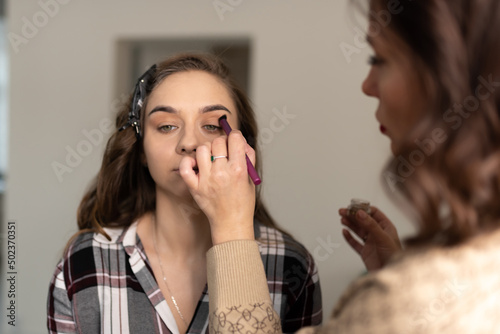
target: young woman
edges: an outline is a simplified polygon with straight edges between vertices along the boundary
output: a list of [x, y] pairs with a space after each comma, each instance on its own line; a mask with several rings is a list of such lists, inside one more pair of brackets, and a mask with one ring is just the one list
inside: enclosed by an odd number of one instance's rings
[[[248, 141], [247, 150], [260, 170], [259, 150], [256, 146], [257, 128], [254, 113], [247, 98], [231, 78], [225, 65], [215, 56], [187, 54], [174, 57], [150, 68], [139, 80], [128, 104], [119, 112], [116, 122], [117, 129], [108, 142], [97, 179], [81, 202], [78, 213], [79, 233], [70, 241], [62, 259], [58, 264], [50, 285], [48, 300], [48, 332], [81, 333], [203, 333], [208, 331], [208, 302], [211, 298], [207, 292], [206, 253], [213, 243], [209, 218], [194, 199], [181, 175], [181, 159], [196, 157], [202, 144], [218, 146], [225, 141], [218, 119], [225, 114], [230, 125]], [[319, 325], [322, 320], [321, 295], [317, 270], [311, 255], [297, 241], [277, 227], [261, 200], [259, 192], [253, 186], [245, 199], [251, 202], [250, 206], [235, 207], [241, 215], [253, 219], [248, 231], [259, 243], [261, 260], [268, 278], [269, 291], [273, 297], [273, 307], [282, 319], [281, 327], [289, 331], [294, 331], [305, 325]], [[206, 163], [218, 167], [228, 158], [221, 153], [188, 167], [196, 176], [200, 167], [207, 168]], [[207, 188], [221, 199], [226, 195]]]
[[[385, 266], [355, 281], [339, 301], [325, 327], [304, 329], [304, 332], [341, 333], [497, 333], [500, 328], [500, 319], [497, 315], [500, 303], [500, 130], [500, 2], [496, 0], [371, 0], [368, 40], [376, 54], [370, 58], [371, 70], [363, 85], [364, 93], [379, 100], [375, 116], [380, 123], [382, 132], [389, 137], [394, 157], [385, 174], [390, 189], [396, 190], [416, 219], [418, 234], [407, 241], [407, 247], [395, 257], [390, 256], [400, 248], [396, 232], [389, 220], [377, 209], [370, 215], [360, 211], [353, 217], [347, 217], [346, 210], [341, 209], [342, 223], [349, 226], [364, 242], [353, 241], [351, 233], [344, 233], [349, 242], [362, 256], [366, 265], [374, 269]], [[214, 333], [232, 332], [235, 327], [241, 332], [280, 332], [279, 316], [273, 312], [257, 247], [250, 232], [251, 218], [222, 212], [216, 208], [232, 208], [230, 200], [208, 199], [206, 190], [209, 186], [223, 192], [235, 188], [234, 198], [251, 197], [251, 185], [244, 173], [232, 173], [236, 164], [242, 169], [244, 142], [239, 135], [228, 137], [229, 161], [211, 169], [200, 168], [198, 176], [188, 169], [191, 163], [188, 158], [181, 172], [195, 197], [207, 200], [205, 211], [210, 213], [214, 246], [208, 253], [209, 289], [211, 296], [211, 328]], [[226, 154], [224, 145], [216, 147], [204, 146], [196, 160], [204, 159], [216, 149], [218, 154]], [[221, 170], [227, 171], [226, 178], [214, 178]]]

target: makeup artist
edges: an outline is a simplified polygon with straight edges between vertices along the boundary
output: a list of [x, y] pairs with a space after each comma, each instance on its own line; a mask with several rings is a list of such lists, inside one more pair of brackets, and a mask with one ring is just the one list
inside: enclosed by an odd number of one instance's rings
[[[340, 210], [342, 222], [365, 242], [353, 242], [351, 234], [345, 233], [346, 238], [371, 269], [383, 268], [354, 281], [339, 301], [325, 327], [302, 329], [303, 333], [484, 333], [500, 333], [500, 273], [500, 85], [500, 2], [496, 0], [365, 0], [370, 11], [391, 13], [390, 23], [384, 27], [370, 15], [367, 39], [375, 52], [370, 61], [371, 69], [362, 86], [363, 93], [379, 101], [375, 116], [390, 140], [394, 157], [386, 169], [397, 177], [400, 160], [396, 156], [408, 158], [420, 149], [416, 141], [434, 140], [434, 152], [423, 159], [412, 175], [395, 184], [399, 196], [394, 199], [404, 202], [415, 217], [418, 233], [406, 241], [406, 249], [393, 256], [400, 246], [395, 229], [383, 214], [375, 208], [371, 216], [360, 211], [353, 217], [347, 217], [345, 209]], [[273, 311], [257, 246], [253, 239], [251, 209], [254, 188], [246, 173], [244, 153], [253, 156], [240, 133], [231, 133], [227, 146], [222, 142], [198, 148], [196, 156], [200, 170], [198, 174], [193, 173], [194, 158], [188, 156], [181, 164], [181, 173], [196, 201], [205, 201], [204, 209], [209, 218], [214, 246], [208, 252], [208, 283], [210, 294], [210, 328], [212, 333], [281, 333], [279, 315]], [[208, 163], [209, 157], [216, 154], [229, 156], [218, 165]]]

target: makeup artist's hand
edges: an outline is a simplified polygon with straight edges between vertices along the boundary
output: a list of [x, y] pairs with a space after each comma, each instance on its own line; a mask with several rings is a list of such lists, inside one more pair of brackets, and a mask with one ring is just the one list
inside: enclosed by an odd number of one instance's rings
[[[255, 202], [255, 187], [248, 175], [245, 152], [253, 163], [255, 163], [255, 152], [247, 143], [240, 131], [235, 130], [230, 133], [229, 137], [224, 136], [216, 138], [213, 142], [199, 146], [196, 150], [196, 159], [187, 156], [182, 159], [180, 166], [180, 174], [187, 185], [195, 201], [208, 218], [211, 228], [212, 240], [214, 245], [228, 241], [242, 239], [254, 239], [253, 221]], [[212, 162], [211, 157], [226, 156], [229, 158], [219, 158]], [[198, 174], [192, 169], [198, 165]]]
[[343, 233], [344, 237], [349, 244], [361, 257], [368, 271], [378, 270], [384, 266], [393, 255], [402, 249], [401, 243], [394, 225], [378, 208], [372, 206], [370, 215], [366, 214], [363, 210], [359, 210], [355, 216], [349, 215], [347, 208], [342, 208], [338, 211], [341, 216], [341, 223], [353, 231], [358, 237], [364, 241], [363, 243], [358, 242], [347, 229], [343, 229]]

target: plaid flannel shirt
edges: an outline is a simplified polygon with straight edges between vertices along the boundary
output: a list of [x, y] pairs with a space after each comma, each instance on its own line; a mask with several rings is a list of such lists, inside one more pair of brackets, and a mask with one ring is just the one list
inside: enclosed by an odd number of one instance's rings
[[[70, 246], [63, 258], [58, 264], [50, 284], [47, 305], [47, 322], [49, 333], [178, 333], [178, 329], [173, 315], [158, 286], [141, 242], [136, 232], [137, 223], [133, 223], [130, 227], [121, 229], [105, 229], [111, 238], [110, 242], [101, 234], [87, 233], [79, 235]], [[317, 268], [311, 255], [302, 245], [276, 230], [255, 222], [255, 236], [258, 242], [272, 300], [276, 311], [280, 315], [283, 332], [296, 332], [300, 327], [321, 325], [322, 319], [321, 293]], [[186, 333], [208, 333], [209, 297], [206, 285]]]

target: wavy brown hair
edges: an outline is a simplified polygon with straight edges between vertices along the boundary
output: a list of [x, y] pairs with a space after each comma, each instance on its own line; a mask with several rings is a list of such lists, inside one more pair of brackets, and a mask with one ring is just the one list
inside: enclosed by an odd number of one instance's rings
[[[500, 0], [431, 0], [421, 1], [401, 0], [399, 13], [392, 13], [387, 29], [411, 50], [413, 60], [424, 82], [428, 82], [428, 109], [423, 120], [418, 124], [389, 164], [383, 176], [393, 194], [401, 194], [417, 215], [418, 234], [406, 241], [414, 245], [432, 243], [447, 245], [459, 244], [478, 234], [500, 227]], [[395, 9], [393, 0], [371, 0], [370, 11], [390, 10]], [[442, 134], [439, 141], [435, 136], [437, 132]]]
[[[155, 184], [146, 166], [142, 163], [143, 147], [142, 139], [137, 139], [133, 128], [131, 127], [123, 131], [118, 130], [127, 123], [132, 102], [132, 94], [126, 104], [120, 109], [116, 118], [116, 129], [107, 143], [101, 167], [96, 179], [81, 201], [77, 215], [77, 221], [80, 232], [91, 231], [101, 233], [109, 238], [102, 227], [126, 227], [148, 212], [154, 211], [156, 203]], [[238, 110], [239, 128], [249, 145], [255, 150], [256, 158], [256, 169], [262, 174], [262, 167], [260, 151], [257, 142], [258, 130], [254, 112], [246, 95], [231, 76], [229, 70], [218, 57], [207, 54], [180, 54], [158, 64], [155, 72], [147, 87], [147, 93], [142, 109], [147, 105], [148, 96], [165, 78], [175, 73], [190, 71], [203, 71], [211, 74], [218, 78], [227, 88]], [[264, 225], [275, 228], [288, 235], [290, 235], [278, 227], [261, 200], [260, 187], [257, 187], [254, 218]], [[140, 111], [141, 124], [144, 124], [144, 110]]]

